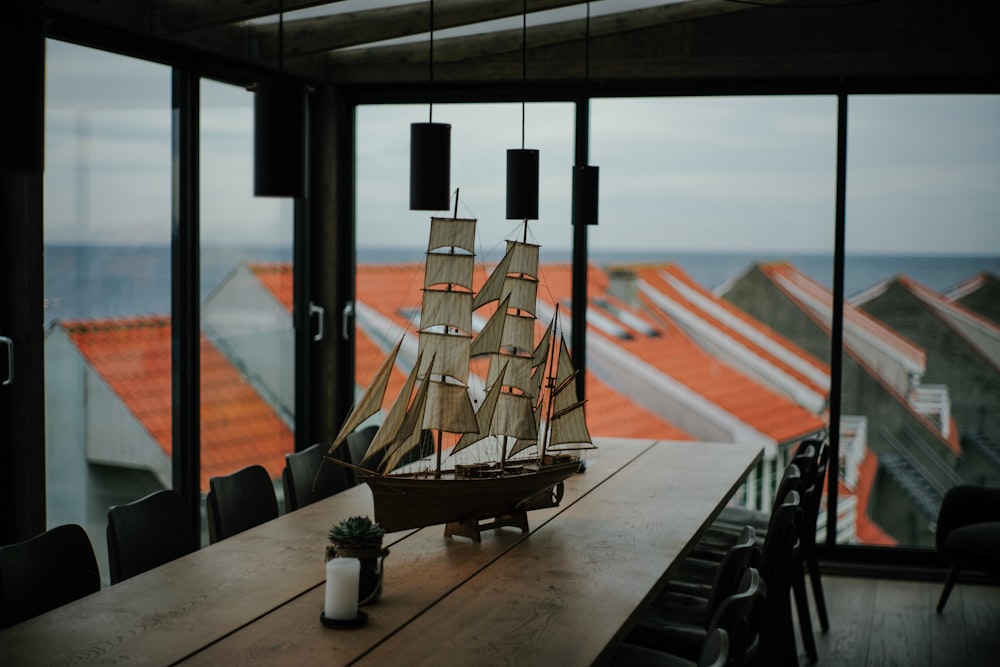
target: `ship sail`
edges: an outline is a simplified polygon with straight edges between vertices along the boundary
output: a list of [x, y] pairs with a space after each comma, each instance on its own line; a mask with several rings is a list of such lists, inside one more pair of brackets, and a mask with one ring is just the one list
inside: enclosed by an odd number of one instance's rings
[[[393, 471], [410, 451], [420, 444], [422, 435], [421, 428], [430, 382], [422, 382], [406, 414], [393, 442], [389, 447], [381, 466], [383, 472]], [[432, 357], [429, 368], [433, 368], [434, 361]]]
[[380, 366], [375, 376], [344, 423], [339, 433], [333, 442], [329, 451], [333, 452], [346, 440], [347, 436], [366, 420], [381, 409], [384, 396], [402, 340], [400, 339]]
[[555, 451], [567, 449], [581, 449], [594, 447], [585, 421], [584, 402], [577, 398], [575, 379], [578, 371], [574, 369], [564, 338], [560, 336], [557, 352], [557, 366], [551, 399], [552, 413], [548, 423], [549, 435], [546, 448]]
[[396, 398], [385, 420], [376, 432], [361, 462], [354, 462], [360, 464], [372, 458], [396, 440], [401, 429], [406, 412], [413, 390], [420, 364], [420, 357], [408, 375], [403, 388]]
[[476, 433], [468, 433], [464, 434], [452, 449], [452, 455], [462, 450], [479, 441], [488, 435], [493, 416], [499, 399], [500, 391], [500, 384], [495, 384], [488, 391], [480, 407], [475, 416], [478, 428]]

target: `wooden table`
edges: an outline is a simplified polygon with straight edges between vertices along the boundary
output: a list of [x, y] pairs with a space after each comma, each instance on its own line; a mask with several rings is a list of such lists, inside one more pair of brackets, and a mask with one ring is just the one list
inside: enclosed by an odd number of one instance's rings
[[729, 444], [604, 440], [588, 456], [588, 471], [568, 479], [561, 507], [529, 512], [530, 533], [509, 529], [485, 533], [481, 543], [443, 537], [442, 526], [389, 535], [383, 599], [368, 607], [369, 625], [355, 630], [329, 630], [319, 623], [324, 597], [323, 555], [328, 527], [345, 516], [372, 513], [371, 494], [364, 484], [289, 514], [0, 633], [0, 665], [132, 662], [136, 664], [374, 664], [590, 664], [601, 659], [620, 639], [684, 553], [730, 497], [762, 453], [759, 447]]

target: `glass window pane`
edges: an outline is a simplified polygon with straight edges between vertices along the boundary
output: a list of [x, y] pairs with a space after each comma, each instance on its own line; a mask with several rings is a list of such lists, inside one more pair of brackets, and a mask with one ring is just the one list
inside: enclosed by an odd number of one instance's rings
[[1000, 263], [1000, 135], [995, 131], [1000, 117], [1000, 96], [855, 96], [849, 100], [849, 132], [845, 288], [843, 423], [842, 465], [847, 486], [867, 501], [868, 531], [857, 538], [865, 543], [933, 548], [937, 512], [946, 489], [961, 482], [996, 485], [1000, 480], [1000, 424], [995, 409], [1000, 396], [997, 349], [1000, 344], [1000, 320], [995, 293]]
[[201, 87], [201, 287], [202, 291], [201, 402], [201, 492], [207, 493], [210, 476], [227, 475], [249, 465], [262, 464], [272, 476], [281, 507], [281, 478], [285, 454], [294, 450], [294, 332], [292, 322], [292, 278], [293, 200], [285, 198], [253, 197], [253, 95], [244, 88], [204, 80]]
[[171, 141], [170, 74], [169, 68], [51, 40], [47, 41], [45, 193], [46, 418], [47, 524], [78, 523], [86, 529], [99, 559], [101, 575], [107, 584], [106, 536], [107, 508], [171, 485], [171, 426], [170, 333]]
[[822, 295], [832, 289], [836, 136], [836, 100], [831, 97], [772, 97], [601, 99], [591, 104], [591, 163], [600, 166], [600, 222], [590, 230], [589, 320], [587, 389], [592, 430], [598, 435], [757, 443], [765, 447], [764, 461], [750, 476], [738, 499], [749, 508], [769, 510], [784, 462], [801, 439], [826, 427], [830, 344], [828, 327], [803, 326], [810, 318], [782, 291], [792, 278]]

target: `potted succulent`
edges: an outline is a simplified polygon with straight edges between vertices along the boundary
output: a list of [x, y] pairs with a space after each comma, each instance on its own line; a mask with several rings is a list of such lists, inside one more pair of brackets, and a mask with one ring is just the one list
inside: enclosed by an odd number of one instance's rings
[[359, 605], [377, 601], [382, 594], [383, 562], [389, 551], [381, 546], [385, 532], [379, 524], [364, 516], [355, 516], [343, 520], [333, 526], [328, 533], [329, 543], [326, 550], [326, 561], [338, 557], [359, 559], [361, 566], [359, 586]]

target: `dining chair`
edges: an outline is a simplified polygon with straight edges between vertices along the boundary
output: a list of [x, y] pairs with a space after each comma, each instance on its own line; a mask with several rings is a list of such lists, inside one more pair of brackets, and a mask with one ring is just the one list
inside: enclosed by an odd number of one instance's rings
[[[800, 494], [802, 518], [798, 523], [800, 545], [797, 564], [792, 575], [792, 584], [802, 641], [808, 658], [814, 662], [819, 658], [816, 651], [806, 585], [806, 575], [813, 590], [813, 602], [822, 632], [829, 631], [829, 622], [816, 548], [816, 529], [826, 478], [830, 448], [827, 440], [806, 439], [798, 446], [790, 465], [798, 469], [798, 482], [788, 482], [788, 467], [775, 496], [775, 506], [779, 505], [790, 488], [795, 488]], [[740, 529], [740, 520], [757, 527], [759, 540], [765, 540], [772, 513], [727, 507], [707, 532], [705, 537], [693, 551], [693, 555], [712, 558], [705, 553], [718, 552], [720, 542], [726, 543], [726, 536]]]
[[[756, 664], [769, 665], [797, 664], [797, 654], [791, 614], [791, 602], [793, 590], [800, 621], [800, 632], [806, 653], [810, 660], [815, 662], [816, 650], [809, 613], [802, 608], [805, 598], [803, 568], [801, 558], [800, 526], [803, 522], [800, 467], [794, 462], [788, 465], [775, 497], [777, 505], [768, 516], [768, 521], [762, 530], [756, 531], [756, 544], [760, 547], [759, 570], [766, 587], [762, 602], [758, 602], [749, 625], [747, 654], [768, 653]], [[700, 559], [686, 558], [680, 569], [680, 581], [700, 576], [706, 566], [713, 562], [713, 551], [703, 549]], [[692, 559], [702, 564], [698, 568], [691, 568]], [[668, 582], [667, 589], [671, 589], [672, 584]]]
[[799, 525], [802, 520], [801, 498], [798, 492], [793, 490], [785, 497], [780, 505], [773, 510], [760, 560], [760, 573], [767, 586], [767, 592], [758, 623], [760, 630], [760, 640], [757, 664], [779, 667], [799, 664], [791, 612], [791, 594], [793, 575], [797, 571], [801, 574], [800, 554]]
[[100, 577], [92, 544], [83, 528], [75, 524], [64, 524], [50, 529], [28, 540], [0, 547], [0, 628], [11, 626], [100, 590]]
[[209, 481], [210, 489], [207, 496], [210, 542], [214, 543], [276, 518], [279, 514], [277, 500], [272, 481], [265, 468], [259, 465], [250, 465], [229, 475], [212, 477]]
[[818, 517], [825, 489], [830, 450], [828, 441], [818, 442], [819, 452], [816, 462], [816, 466], [812, 476], [812, 483], [803, 491], [803, 524], [801, 532], [803, 562], [808, 573], [813, 593], [813, 599], [822, 632], [827, 632], [829, 628], [829, 621], [816, 545]]
[[[346, 489], [348, 485], [346, 469], [331, 463], [323, 461], [328, 449], [321, 444], [317, 443], [299, 452], [285, 454], [285, 466], [282, 473], [282, 479], [285, 513], [293, 511]], [[354, 473], [350, 473], [352, 483]]]
[[199, 538], [191, 521], [187, 504], [179, 492], [172, 489], [162, 489], [132, 502], [113, 506], [108, 511], [107, 535], [110, 581], [114, 584], [154, 568], [197, 550], [199, 546]]
[[939, 510], [935, 535], [936, 551], [950, 563], [949, 572], [936, 608], [937, 613], [941, 614], [962, 569], [970, 569], [989, 573], [1000, 574], [1000, 489], [968, 484], [953, 486], [945, 493]]

